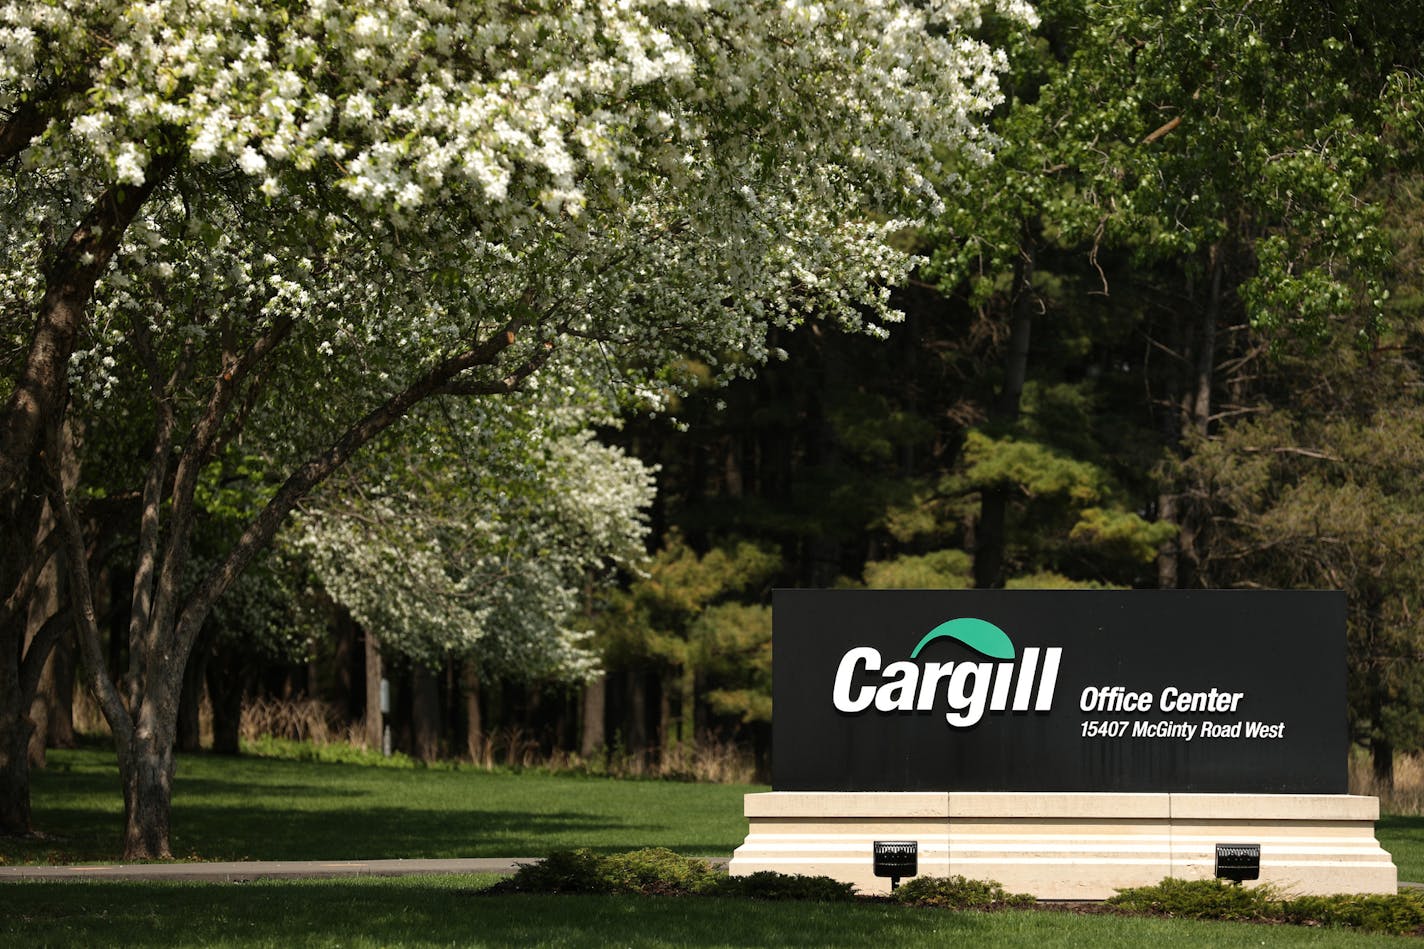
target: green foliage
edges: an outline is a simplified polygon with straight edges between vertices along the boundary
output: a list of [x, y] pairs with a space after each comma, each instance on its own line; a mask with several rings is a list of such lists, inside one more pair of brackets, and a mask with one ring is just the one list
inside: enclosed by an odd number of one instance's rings
[[770, 606], [759, 604], [724, 603], [707, 608], [693, 623], [691, 637], [698, 647], [700, 669], [715, 679], [739, 686], [711, 688], [705, 691], [704, 697], [714, 712], [739, 718], [743, 723], [771, 721], [771, 643], [772, 619]]
[[1108, 904], [1131, 912], [1187, 918], [1238, 921], [1285, 922], [1299, 925], [1337, 927], [1398, 935], [1424, 932], [1424, 894], [1414, 891], [1385, 895], [1340, 894], [1287, 897], [1269, 885], [1245, 886], [1214, 879], [1189, 881], [1169, 878], [1154, 886], [1126, 889], [1108, 900]]
[[1343, 927], [1371, 932], [1383, 932], [1397, 935], [1420, 934], [1424, 929], [1424, 896], [1412, 890], [1390, 895], [1362, 895], [1346, 894], [1327, 896], [1305, 896], [1285, 901], [1281, 908], [1282, 918], [1288, 922], [1302, 925]]
[[649, 895], [680, 895], [704, 893], [714, 886], [720, 874], [706, 860], [682, 856], [666, 848], [647, 848], [639, 850], [602, 857], [601, 875], [608, 883], [610, 893], [635, 893]]
[[766, 871], [733, 878], [713, 868], [707, 861], [683, 856], [664, 848], [649, 848], [620, 854], [601, 855], [587, 849], [556, 851], [538, 863], [522, 865], [511, 877], [492, 888], [495, 893], [561, 893], [676, 896], [705, 895], [769, 901], [847, 902], [855, 899], [855, 886], [823, 876], [790, 875]]
[[1175, 537], [1179, 529], [1177, 525], [1166, 521], [1148, 521], [1136, 512], [1094, 506], [1083, 509], [1069, 534], [1071, 540], [1093, 546], [1100, 550], [1112, 552], [1123, 558], [1144, 563], [1152, 561], [1158, 554], [1163, 544]]
[[990, 910], [1027, 907], [1036, 904], [1036, 898], [1030, 894], [1008, 892], [996, 881], [970, 879], [958, 874], [947, 877], [919, 876], [903, 882], [892, 894], [893, 899], [904, 904], [956, 910]]
[[763, 601], [771, 578], [782, 567], [781, 555], [769, 544], [740, 540], [728, 541], [700, 554], [675, 532], [648, 565], [646, 575], [633, 582], [628, 590], [609, 594], [597, 619], [606, 657], [612, 665], [651, 664], [664, 675], [670, 689], [678, 695], [684, 727], [683, 740], [691, 740], [692, 705], [701, 696], [715, 712], [747, 723], [771, 720], [771, 609]]
[[962, 550], [944, 549], [921, 555], [904, 555], [888, 561], [873, 561], [865, 564], [864, 575], [865, 587], [872, 589], [966, 589], [972, 587], [972, 558]]
[[707, 892], [715, 886], [718, 874], [706, 860], [681, 856], [666, 848], [648, 848], [620, 854], [601, 855], [587, 849], [556, 851], [537, 863], [523, 865], [507, 880], [496, 885], [495, 891], [506, 893], [576, 893], [660, 895], [689, 895]]
[[1260, 921], [1278, 918], [1278, 893], [1268, 886], [1243, 886], [1218, 879], [1188, 880], [1168, 878], [1155, 885], [1121, 890], [1106, 902], [1111, 905], [1128, 911], [1188, 918], [1240, 921]]
[[1012, 437], [996, 438], [979, 431], [971, 431], [967, 436], [964, 451], [964, 477], [968, 485], [974, 488], [1009, 486], [1026, 497], [1061, 497], [1079, 503], [1096, 503], [1106, 488], [1102, 472], [1094, 466], [1062, 454], [1047, 445], [1034, 441], [1025, 441]]
[[769, 871], [759, 871], [748, 875], [720, 877], [709, 892], [713, 895], [764, 901], [786, 900], [825, 903], [852, 902], [855, 898], [855, 885], [824, 876], [785, 874]]
[[608, 885], [601, 872], [601, 858], [589, 849], [555, 851], [538, 862], [521, 865], [513, 875], [492, 888], [495, 892], [521, 892], [555, 894], [566, 893], [594, 893], [607, 892]]
[[1068, 590], [1073, 589], [1088, 590], [1123, 589], [1123, 587], [1096, 581], [1077, 580], [1049, 571], [1041, 571], [1008, 578], [1005, 584], [1005, 589], [1042, 590]]
[[241, 749], [244, 754], [289, 761], [356, 765], [403, 770], [422, 768], [451, 769], [453, 765], [443, 762], [420, 762], [401, 752], [393, 752], [388, 758], [378, 749], [360, 748], [345, 742], [317, 743], [262, 735], [253, 739], [241, 741]]

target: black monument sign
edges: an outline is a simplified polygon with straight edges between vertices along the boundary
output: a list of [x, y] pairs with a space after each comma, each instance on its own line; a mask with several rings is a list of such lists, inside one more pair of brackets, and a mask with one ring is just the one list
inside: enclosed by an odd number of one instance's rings
[[1345, 598], [1341, 593], [1220, 591], [779, 591], [774, 594], [773, 787], [784, 791], [1097, 791], [1271, 793], [1346, 793]]

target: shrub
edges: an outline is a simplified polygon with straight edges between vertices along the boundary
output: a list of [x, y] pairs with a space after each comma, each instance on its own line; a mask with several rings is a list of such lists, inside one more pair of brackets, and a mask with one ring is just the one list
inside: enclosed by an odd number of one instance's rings
[[705, 860], [682, 856], [665, 848], [649, 848], [601, 858], [600, 874], [611, 888], [605, 892], [656, 895], [683, 895], [703, 892], [715, 884], [720, 874]]
[[708, 892], [714, 895], [766, 901], [791, 900], [818, 902], [848, 902], [855, 899], [855, 885], [824, 876], [783, 874], [772, 871], [759, 871], [748, 876], [721, 876]]
[[650, 848], [617, 855], [598, 855], [587, 849], [556, 851], [540, 862], [521, 866], [512, 876], [494, 886], [491, 892], [502, 893], [514, 892], [555, 894], [566, 893], [683, 895], [702, 892], [711, 888], [718, 877], [717, 871], [705, 860], [681, 856], [664, 848]]
[[907, 905], [928, 906], [957, 910], [978, 909], [996, 909], [1031, 906], [1037, 901], [1029, 894], [1006, 892], [1001, 884], [994, 881], [969, 879], [959, 874], [948, 877], [925, 876], [913, 878], [901, 884], [892, 894], [892, 898]]
[[1308, 896], [1287, 900], [1281, 906], [1282, 918], [1291, 923], [1310, 925], [1339, 926], [1400, 935], [1424, 931], [1424, 895], [1417, 892], [1404, 892], [1390, 895], [1361, 895], [1345, 894], [1326, 896]]
[[1168, 878], [1153, 886], [1125, 889], [1106, 901], [1111, 905], [1132, 912], [1201, 919], [1246, 921], [1276, 919], [1280, 917], [1276, 891], [1268, 885], [1247, 887], [1217, 879], [1187, 880]]
[[494, 886], [491, 891], [550, 894], [571, 893], [603, 893], [608, 891], [599, 871], [601, 857], [586, 849], [554, 851], [537, 863], [520, 865], [514, 874]]

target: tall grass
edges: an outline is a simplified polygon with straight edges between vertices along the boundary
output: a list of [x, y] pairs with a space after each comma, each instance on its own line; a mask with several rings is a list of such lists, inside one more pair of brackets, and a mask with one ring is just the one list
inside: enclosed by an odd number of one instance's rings
[[1362, 749], [1356, 749], [1351, 755], [1349, 763], [1349, 793], [1379, 798], [1381, 812], [1395, 815], [1424, 816], [1424, 755], [1402, 754], [1395, 757], [1393, 787], [1383, 785], [1375, 779], [1370, 758]]
[[[589, 757], [559, 748], [550, 749], [546, 736], [519, 726], [497, 728], [479, 735], [473, 751], [448, 759], [487, 770], [539, 771], [630, 778], [651, 778], [749, 785], [757, 779], [754, 757], [747, 749], [706, 732], [695, 739], [646, 752], [635, 752], [616, 744]], [[263, 755], [290, 742], [309, 744], [315, 751], [304, 756], [313, 760], [366, 760], [380, 750], [369, 747], [362, 722], [349, 722], [334, 705], [317, 700], [262, 698], [243, 701], [239, 735], [245, 750]], [[75, 721], [77, 732], [88, 735], [108, 735], [108, 728], [96, 704], [86, 695], [76, 696]], [[205, 748], [212, 744], [212, 711], [205, 697], [199, 711], [200, 738]]]

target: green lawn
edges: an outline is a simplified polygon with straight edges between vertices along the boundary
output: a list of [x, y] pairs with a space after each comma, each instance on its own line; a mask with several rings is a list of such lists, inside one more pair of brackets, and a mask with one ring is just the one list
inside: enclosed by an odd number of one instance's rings
[[1390, 852], [1398, 869], [1400, 881], [1424, 883], [1424, 816], [1412, 815], [1383, 815], [1376, 825], [1376, 834], [1383, 847]]
[[[174, 854], [205, 859], [371, 859], [391, 857], [540, 856], [558, 848], [587, 847], [608, 853], [661, 845], [687, 854], [728, 855], [746, 833], [741, 797], [759, 787], [454, 770], [400, 769], [199, 754], [180, 757], [173, 815]], [[101, 745], [50, 752], [50, 768], [34, 773], [34, 825], [47, 839], [21, 842], [0, 838], [0, 863], [117, 860], [122, 808], [113, 753]], [[1394, 856], [1402, 880], [1424, 882], [1424, 816], [1386, 816], [1378, 825], [1379, 839]]]
[[1400, 946], [1399, 937], [1372, 937], [1341, 931], [1294, 927], [1076, 915], [1064, 912], [1029, 911], [982, 914], [908, 908], [881, 903], [840, 904], [766, 903], [690, 897], [483, 896], [478, 891], [489, 878], [427, 877], [417, 878], [223, 884], [24, 883], [0, 885], [0, 944], [32, 947], [50, 945], [257, 947], [320, 946], [376, 947], [473, 946], [747, 946], [942, 947], [947, 945], [1064, 947], [1150, 945], [1157, 949], [1217, 946]]
[[[457, 770], [401, 769], [200, 754], [180, 756], [175, 783], [172, 843], [175, 856], [219, 860], [343, 859], [540, 856], [559, 848], [588, 847], [607, 853], [660, 845], [691, 855], [728, 855], [745, 834], [742, 795], [758, 787]], [[113, 753], [98, 746], [49, 753], [49, 768], [33, 773], [33, 826], [49, 839], [19, 842], [0, 838], [0, 861], [15, 863], [117, 859], [123, 807]]]

